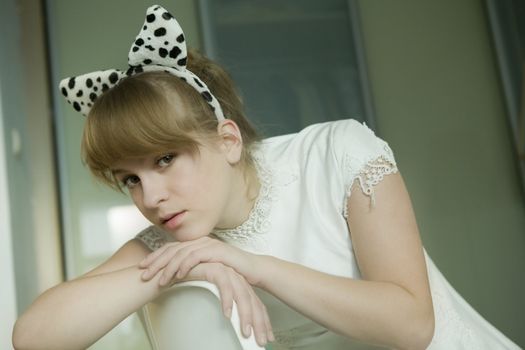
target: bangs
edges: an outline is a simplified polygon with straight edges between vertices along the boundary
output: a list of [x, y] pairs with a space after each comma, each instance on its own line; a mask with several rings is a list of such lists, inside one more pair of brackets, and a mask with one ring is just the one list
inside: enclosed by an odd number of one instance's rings
[[[196, 118], [192, 116], [196, 112], [191, 108], [184, 108], [189, 105], [184, 93], [170, 93], [166, 91], [174, 91], [173, 87], [163, 86], [141, 78], [137, 75], [131, 78], [126, 78], [115, 87], [102, 94], [96, 101], [87, 118], [84, 130], [82, 144], [82, 157], [84, 162], [90, 169], [95, 176], [113, 187], [120, 188], [111, 171], [111, 167], [119, 160], [169, 151], [187, 151], [194, 153], [198, 151], [198, 147], [201, 143], [192, 137], [199, 128]], [[170, 75], [167, 73], [143, 73], [150, 75]], [[169, 76], [166, 81], [174, 80]], [[182, 90], [188, 90], [183, 85]], [[198, 95], [199, 100], [203, 99]]]

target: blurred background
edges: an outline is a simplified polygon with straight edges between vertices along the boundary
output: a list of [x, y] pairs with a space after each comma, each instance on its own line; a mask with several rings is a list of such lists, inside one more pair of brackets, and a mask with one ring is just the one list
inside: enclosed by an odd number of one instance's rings
[[[411, 195], [425, 248], [452, 285], [482, 315], [515, 342], [525, 348], [525, 204], [523, 168], [525, 123], [521, 106], [525, 15], [523, 5], [517, 1], [450, 0], [432, 1], [408, 0], [393, 1], [371, 0], [285, 0], [176, 0], [156, 2], [174, 14], [183, 28], [189, 43], [225, 65], [239, 85], [250, 116], [265, 136], [297, 131], [308, 124], [334, 119], [353, 118], [366, 122], [391, 145]], [[10, 336], [13, 323], [39, 293], [63, 280], [73, 278], [96, 266], [147, 224], [125, 196], [95, 183], [80, 160], [80, 140], [84, 119], [62, 100], [57, 87], [60, 78], [108, 68], [126, 69], [129, 46], [142, 25], [146, 8], [154, 3], [141, 0], [0, 0], [0, 273], [3, 278], [0, 289], [0, 349], [11, 349]], [[89, 349], [148, 349], [147, 340], [134, 314]]]

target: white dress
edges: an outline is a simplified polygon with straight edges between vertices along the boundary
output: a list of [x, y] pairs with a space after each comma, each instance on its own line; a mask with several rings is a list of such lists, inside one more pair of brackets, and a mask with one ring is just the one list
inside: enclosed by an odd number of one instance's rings
[[[394, 156], [388, 144], [379, 138], [365, 125], [351, 119], [312, 125], [298, 133], [270, 138], [261, 142], [254, 152], [261, 188], [259, 196], [247, 221], [235, 229], [215, 231], [214, 235], [225, 242], [255, 253], [271, 255], [281, 259], [300, 264], [325, 273], [357, 279], [362, 278], [353, 250], [346, 218], [346, 206], [352, 184], [357, 180], [362, 191], [371, 198], [371, 205], [374, 206], [374, 186], [380, 182], [385, 175], [397, 172]], [[452, 350], [457, 349], [518, 349], [520, 348], [479, 315], [453, 288], [439, 271], [425, 251], [425, 255], [435, 314], [435, 334], [428, 349]], [[264, 291], [256, 290], [267, 307], [277, 341], [272, 344], [272, 349], [336, 350], [345, 349], [374, 349], [378, 348], [337, 335], [303, 316]], [[136, 235], [154, 251], [171, 238], [153, 226]]]

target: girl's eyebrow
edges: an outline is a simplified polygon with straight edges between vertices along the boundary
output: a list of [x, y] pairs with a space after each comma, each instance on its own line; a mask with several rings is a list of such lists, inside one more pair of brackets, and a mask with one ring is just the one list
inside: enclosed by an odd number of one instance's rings
[[124, 169], [111, 169], [112, 174], [115, 175], [130, 172]]

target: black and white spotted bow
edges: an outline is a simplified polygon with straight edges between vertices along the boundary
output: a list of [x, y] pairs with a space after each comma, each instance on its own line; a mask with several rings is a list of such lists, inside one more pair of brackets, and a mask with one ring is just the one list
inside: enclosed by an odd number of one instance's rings
[[125, 77], [145, 71], [166, 71], [185, 81], [201, 94], [206, 101], [211, 107], [219, 121], [225, 119], [219, 103], [202, 80], [186, 68], [187, 58], [187, 49], [184, 34], [178, 22], [169, 12], [159, 5], [154, 5], [147, 9], [145, 23], [132, 45], [128, 55], [129, 68], [126, 72], [114, 69], [93, 72], [64, 79], [60, 83], [60, 88], [68, 103], [72, 104], [75, 110], [87, 116], [96, 98], [104, 92], [117, 84]]

